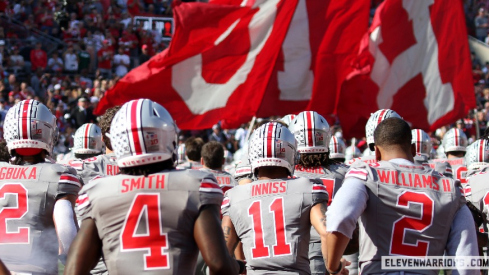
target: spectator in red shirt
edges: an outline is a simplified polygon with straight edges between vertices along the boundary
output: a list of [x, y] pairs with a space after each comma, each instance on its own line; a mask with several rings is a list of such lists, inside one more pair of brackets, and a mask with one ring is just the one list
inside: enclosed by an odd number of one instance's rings
[[132, 16], [136, 16], [140, 14], [140, 9], [144, 9], [144, 7], [140, 0], [127, 0], [127, 9], [130, 15]]
[[101, 74], [102, 74], [110, 78], [112, 77], [112, 61], [114, 53], [112, 49], [110, 49], [108, 43], [110, 41], [104, 40], [102, 44], [103, 44], [103, 47], [99, 50], [97, 54], [98, 60], [98, 68]]
[[46, 68], [47, 64], [47, 55], [45, 51], [41, 49], [42, 44], [40, 43], [42, 42], [37, 42], [36, 45], [35, 49], [31, 50], [30, 56], [31, 66], [32, 71], [34, 71], [38, 68], [42, 68], [43, 70]]

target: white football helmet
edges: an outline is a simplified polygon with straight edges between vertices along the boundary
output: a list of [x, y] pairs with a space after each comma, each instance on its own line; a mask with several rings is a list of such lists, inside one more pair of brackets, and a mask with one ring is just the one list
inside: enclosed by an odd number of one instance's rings
[[74, 154], [102, 154], [104, 144], [102, 140], [102, 136], [101, 129], [96, 125], [92, 123], [87, 123], [79, 127], [75, 133], [74, 138], [74, 146], [72, 150]]
[[443, 145], [444, 152], [446, 153], [454, 151], [461, 151], [465, 152], [468, 143], [467, 138], [464, 132], [460, 129], [456, 128], [453, 128], [448, 131], [447, 131], [443, 137], [442, 145]]
[[253, 176], [251, 166], [248, 155], [248, 147], [244, 147], [241, 151], [241, 156], [235, 163], [235, 167], [234, 178], [238, 181], [242, 178], [252, 178]]
[[412, 132], [412, 144], [415, 144], [416, 150], [416, 155], [423, 156], [424, 156], [429, 159], [431, 154], [432, 148], [432, 144], [431, 139], [428, 134], [424, 131], [420, 129], [413, 129]]
[[325, 118], [316, 112], [312, 111], [305, 111], [300, 113], [293, 119], [289, 125], [289, 130], [293, 133], [297, 143], [297, 153], [324, 153], [328, 152], [331, 135], [329, 125]]
[[345, 156], [346, 146], [344, 142], [341, 138], [337, 138], [336, 136], [332, 136], [329, 145], [329, 157], [332, 159], [345, 159]]
[[173, 158], [176, 160], [177, 139], [176, 126], [171, 116], [165, 108], [159, 104], [148, 99], [138, 99], [125, 103], [117, 113], [114, 118], [111, 124], [111, 143], [118, 160], [118, 167], [129, 167], [145, 165], [162, 161]]
[[277, 122], [270, 122], [261, 126], [254, 131], [250, 139], [248, 153], [249, 158], [253, 173], [257, 168], [269, 166], [285, 167], [292, 176], [297, 155], [296, 150], [296, 141], [293, 134], [283, 125]]
[[4, 123], [4, 139], [6, 140], [8, 149], [11, 154], [14, 149], [28, 148], [45, 149], [51, 156], [52, 150], [58, 139], [59, 132], [56, 123], [56, 118], [46, 106], [38, 101], [34, 100], [24, 100], [11, 107], [6, 115]]
[[389, 109], [381, 109], [372, 114], [371, 115], [367, 122], [366, 127], [366, 134], [367, 144], [368, 144], [371, 151], [375, 151], [373, 145], [375, 144], [374, 139], [374, 132], [377, 126], [384, 120], [388, 118], [395, 117], [403, 119], [402, 118], [401, 116], [394, 111]]
[[465, 159], [466, 165], [468, 170], [478, 170], [484, 167], [489, 166], [489, 142], [485, 139], [479, 139], [474, 142], [468, 146], [467, 145]]
[[291, 121], [297, 116], [293, 114], [289, 114], [285, 116], [280, 119], [280, 121], [284, 122], [284, 123], [288, 125], [286, 126], [289, 126], [291, 122]]
[[345, 149], [345, 160], [347, 161], [356, 158], [360, 157], [362, 154], [360, 150], [353, 144]]

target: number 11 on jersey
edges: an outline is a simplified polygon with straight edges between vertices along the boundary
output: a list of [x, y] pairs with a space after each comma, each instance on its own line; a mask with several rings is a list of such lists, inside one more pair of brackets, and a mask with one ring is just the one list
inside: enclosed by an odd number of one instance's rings
[[[290, 243], [287, 243], [286, 238], [286, 229], [284, 211], [283, 198], [279, 197], [280, 198], [275, 198], [269, 206], [269, 212], [273, 213], [274, 219], [275, 238], [276, 242], [273, 246], [273, 256], [282, 256], [291, 254], [291, 248]], [[252, 259], [271, 257], [270, 256], [269, 246], [265, 246], [264, 239], [263, 221], [262, 214], [262, 201], [254, 201], [248, 209], [248, 214], [252, 219], [252, 224], [254, 235], [254, 248], [252, 248]]]

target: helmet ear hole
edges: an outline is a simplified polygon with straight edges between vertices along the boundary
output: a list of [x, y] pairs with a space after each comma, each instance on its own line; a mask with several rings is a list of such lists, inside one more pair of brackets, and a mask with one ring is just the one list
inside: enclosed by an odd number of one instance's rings
[[156, 110], [157, 109], [153, 109], [153, 115], [158, 116], [156, 117], [160, 117], [160, 116]]

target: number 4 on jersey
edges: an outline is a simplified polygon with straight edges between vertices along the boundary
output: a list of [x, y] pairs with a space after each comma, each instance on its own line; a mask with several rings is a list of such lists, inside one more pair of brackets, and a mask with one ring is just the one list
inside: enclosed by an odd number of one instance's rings
[[[144, 255], [145, 270], [158, 269], [170, 269], [168, 253], [162, 251], [168, 249], [168, 245], [167, 234], [163, 232], [161, 224], [160, 197], [160, 193], [155, 194], [137, 194], [133, 201], [126, 219], [124, 223], [120, 239], [121, 241], [121, 250], [124, 252], [138, 250], [142, 250], [150, 252]], [[146, 232], [138, 234], [136, 233], [141, 220], [143, 216], [146, 221]]]
[[[269, 212], [273, 212], [274, 219], [275, 237], [276, 241], [273, 247], [273, 256], [282, 256], [291, 254], [291, 248], [290, 243], [287, 243], [286, 238], [285, 218], [284, 215], [283, 198], [275, 198], [270, 205]], [[256, 201], [252, 203], [248, 209], [248, 214], [252, 217], [252, 221], [254, 234], [254, 247], [252, 250], [252, 258], [265, 258], [270, 256], [269, 247], [264, 245], [264, 237], [263, 222], [261, 210], [261, 201]]]

